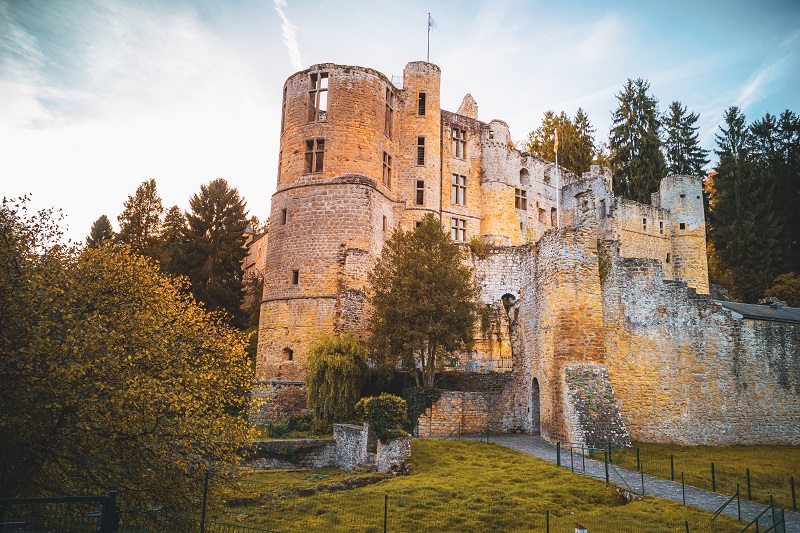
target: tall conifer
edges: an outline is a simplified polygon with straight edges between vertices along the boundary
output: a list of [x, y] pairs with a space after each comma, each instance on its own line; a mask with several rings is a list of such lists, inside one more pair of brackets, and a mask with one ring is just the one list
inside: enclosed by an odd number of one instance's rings
[[658, 190], [659, 185], [666, 172], [666, 166], [660, 148], [659, 130], [661, 126], [656, 99], [648, 93], [650, 86], [648, 82], [640, 78], [635, 80], [629, 79], [621, 92], [616, 95], [619, 105], [612, 118], [612, 126], [609, 137], [610, 159], [614, 176], [614, 189], [616, 194], [643, 203], [650, 203], [652, 193]]
[[663, 119], [666, 136], [664, 148], [667, 170], [667, 174], [676, 175], [705, 176], [705, 166], [709, 163], [708, 151], [702, 148], [699, 143], [697, 131], [699, 127], [695, 125], [699, 117], [696, 113], [687, 113], [687, 109], [678, 101], [673, 101]]

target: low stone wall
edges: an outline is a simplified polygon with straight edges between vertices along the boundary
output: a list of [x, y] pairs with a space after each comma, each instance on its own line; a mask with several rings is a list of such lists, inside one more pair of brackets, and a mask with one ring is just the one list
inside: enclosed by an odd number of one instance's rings
[[253, 400], [249, 418], [251, 422], [262, 424], [273, 422], [278, 422], [293, 414], [299, 414], [306, 410], [306, 388], [304, 382], [276, 381], [265, 381], [257, 384], [253, 390]]
[[443, 391], [441, 396], [437, 402], [418, 418], [418, 436], [427, 438], [446, 437], [456, 432], [460, 429], [460, 433], [465, 435], [485, 432], [488, 428], [492, 431], [501, 430], [501, 422], [498, 411], [495, 407], [501, 397], [500, 393], [449, 391]]
[[406, 469], [406, 463], [411, 455], [411, 438], [408, 434], [391, 440], [385, 444], [379, 441], [377, 445], [377, 451], [375, 457], [376, 471], [381, 472], [405, 473]]
[[337, 447], [334, 440], [309, 439], [287, 439], [283, 440], [254, 441], [249, 452], [246, 456], [244, 461], [250, 467], [254, 469], [320, 468], [337, 466]]
[[370, 437], [367, 425], [334, 424], [334, 440], [336, 443], [336, 462], [338, 467], [343, 470], [350, 471], [359, 468], [368, 469], [370, 465], [374, 465], [376, 448], [374, 440], [370, 443]]

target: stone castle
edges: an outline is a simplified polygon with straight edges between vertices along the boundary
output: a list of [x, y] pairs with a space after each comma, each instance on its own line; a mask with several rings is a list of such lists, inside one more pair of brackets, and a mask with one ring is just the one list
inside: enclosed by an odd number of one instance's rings
[[685, 176], [666, 176], [649, 206], [613, 196], [610, 171], [595, 167], [580, 177], [513, 146], [506, 122], [480, 122], [476, 101], [468, 94], [455, 114], [440, 108], [440, 68], [424, 61], [406, 65], [401, 81], [367, 68], [323, 63], [289, 77], [284, 86], [277, 190], [272, 199], [256, 371], [265, 405], [253, 418], [263, 420], [277, 419], [304, 407], [305, 352], [316, 333], [348, 331], [364, 335], [367, 275], [394, 227], [412, 228], [427, 212], [438, 216], [455, 241], [468, 243], [479, 237], [488, 246], [480, 256], [468, 253], [480, 291], [481, 321], [475, 353], [463, 354], [439, 380], [446, 393], [420, 420], [420, 435], [442, 436], [454, 431], [521, 430], [555, 441], [628, 443], [630, 439], [701, 444], [760, 443], [800, 443], [800, 310], [726, 302], [710, 299], [701, 178]]

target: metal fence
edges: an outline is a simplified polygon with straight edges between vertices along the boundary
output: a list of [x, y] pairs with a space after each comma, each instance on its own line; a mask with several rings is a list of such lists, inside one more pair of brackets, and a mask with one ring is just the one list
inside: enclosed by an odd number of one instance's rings
[[82, 496], [38, 498], [0, 499], [0, 533], [37, 532], [60, 533], [64, 532], [87, 533], [111, 533], [117, 529], [116, 491], [112, 491], [108, 496]]

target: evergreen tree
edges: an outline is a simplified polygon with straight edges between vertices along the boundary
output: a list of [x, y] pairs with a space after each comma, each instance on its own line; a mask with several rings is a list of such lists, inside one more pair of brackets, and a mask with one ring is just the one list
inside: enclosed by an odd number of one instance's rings
[[774, 209], [775, 180], [768, 168], [750, 153], [749, 147], [752, 143], [751, 135], [745, 124], [745, 116], [734, 106], [725, 112], [725, 129], [720, 125], [720, 132], [716, 137], [718, 148], [715, 152], [720, 158], [715, 173], [713, 194], [709, 199], [709, 236], [724, 262], [731, 269], [737, 292], [747, 301], [755, 301], [761, 297], [779, 271], [783, 255], [780, 239], [782, 224]]
[[191, 212], [186, 215], [188, 225], [186, 249], [187, 274], [191, 281], [194, 296], [211, 310], [221, 309], [230, 314], [234, 324], [241, 325], [242, 315], [240, 308], [243, 295], [243, 288], [241, 264], [246, 254], [244, 231], [248, 223], [244, 204], [236, 188], [230, 188], [226, 180], [218, 178], [207, 185], [202, 185], [200, 192], [190, 199]]
[[107, 216], [103, 213], [93, 224], [88, 237], [87, 235], [86, 243], [89, 248], [96, 248], [101, 246], [106, 243], [111, 242], [114, 236], [113, 228]]
[[613, 114], [609, 142], [611, 166], [614, 174], [614, 189], [616, 194], [643, 203], [651, 203], [651, 193], [658, 191], [660, 180], [665, 176], [666, 166], [660, 148], [659, 132], [661, 127], [656, 98], [647, 94], [650, 87], [648, 82], [640, 78], [635, 80], [628, 80], [622, 91], [616, 95], [620, 106]]
[[673, 101], [663, 119], [663, 124], [666, 131], [666, 139], [664, 145], [667, 175], [678, 175], [705, 176], [705, 167], [708, 163], [708, 151], [700, 147], [697, 132], [699, 127], [695, 125], [699, 117], [696, 113], [687, 113], [687, 108], [677, 101]]
[[156, 190], [156, 183], [153, 178], [139, 185], [134, 196], [129, 195], [124, 204], [124, 210], [118, 217], [120, 228], [117, 238], [119, 242], [128, 244], [135, 252], [158, 259], [160, 254], [158, 242], [161, 226], [161, 217], [163, 212], [162, 201]]
[[585, 111], [579, 108], [574, 119], [569, 118], [563, 110], [558, 116], [552, 111], [545, 112], [541, 126], [529, 134], [526, 150], [548, 161], [555, 161], [554, 144], [555, 132], [557, 128], [559, 137], [559, 146], [558, 159], [559, 165], [578, 175], [588, 171], [599, 150], [594, 145], [594, 130]]
[[475, 304], [475, 291], [470, 268], [463, 264], [462, 250], [442, 228], [440, 221], [429, 213], [413, 231], [404, 231], [398, 228], [386, 242], [369, 279], [371, 290], [369, 301], [373, 311], [369, 323], [373, 357], [391, 367], [401, 366], [413, 372], [417, 385], [433, 386], [436, 365], [445, 357], [471, 348], [476, 317]]
[[187, 228], [186, 217], [182, 210], [177, 206], [172, 206], [165, 215], [160, 236], [161, 248], [162, 256], [160, 261], [162, 269], [169, 274], [178, 275], [186, 275], [186, 254]]

